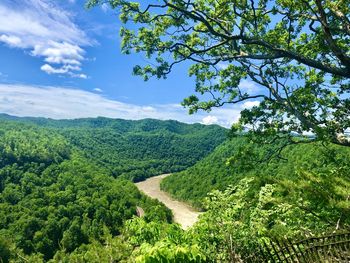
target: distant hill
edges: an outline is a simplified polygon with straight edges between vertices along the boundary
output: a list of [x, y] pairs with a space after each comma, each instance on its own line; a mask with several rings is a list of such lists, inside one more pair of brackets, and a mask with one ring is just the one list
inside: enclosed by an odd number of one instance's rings
[[86, 158], [90, 158], [103, 167], [108, 169], [114, 177], [121, 177], [138, 181], [150, 176], [164, 173], [180, 171], [193, 165], [199, 160], [207, 155], [226, 139], [226, 129], [217, 125], [187, 124], [172, 120], [164, 121], [151, 119], [137, 120], [110, 119], [101, 117], [70, 120], [55, 120], [43, 118], [33, 118], [29, 117], [23, 118], [1, 114], [0, 120], [8, 120], [16, 122], [20, 125], [21, 123], [25, 123], [37, 126], [51, 130], [60, 134], [73, 145], [82, 151]]

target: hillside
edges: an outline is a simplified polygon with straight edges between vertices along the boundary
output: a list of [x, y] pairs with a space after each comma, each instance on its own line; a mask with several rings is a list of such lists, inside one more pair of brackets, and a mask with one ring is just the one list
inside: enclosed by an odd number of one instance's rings
[[200, 218], [191, 235], [200, 246], [208, 258], [215, 258], [216, 262], [235, 262], [238, 253], [242, 259], [256, 253], [257, 249], [263, 242], [287, 238], [296, 240], [310, 236], [319, 235], [336, 231], [349, 229], [350, 223], [350, 148], [332, 144], [312, 142], [290, 145], [282, 150], [280, 157], [262, 161], [271, 151], [281, 148], [279, 144], [266, 145], [254, 143], [243, 136], [225, 142], [214, 150], [210, 155], [184, 171], [170, 175], [162, 181], [161, 187], [175, 197], [191, 203], [205, 211]]
[[252, 204], [258, 201], [261, 188], [267, 185], [274, 185], [274, 196], [278, 196], [282, 201], [310, 212], [318, 219], [313, 221], [316, 228], [317, 221], [336, 225], [338, 219], [340, 224], [350, 224], [350, 205], [348, 200], [350, 185], [350, 148], [333, 145], [323, 145], [319, 143], [310, 143], [291, 145], [283, 150], [281, 158], [277, 158], [261, 163], [255, 159], [266, 155], [267, 151], [271, 150], [271, 146], [265, 146], [252, 143], [248, 141], [242, 136], [225, 142], [214, 150], [215, 151], [193, 166], [181, 172], [173, 174], [162, 181], [162, 188], [181, 200], [185, 200], [199, 207], [205, 207], [204, 200], [208, 193], [214, 190], [219, 190], [223, 191], [231, 185], [235, 187], [246, 180], [250, 181], [249, 194], [248, 198]]
[[[287, 237], [296, 239], [306, 234], [313, 235], [350, 227], [350, 206], [349, 201], [350, 175], [349, 149], [329, 144], [311, 143], [288, 146], [282, 152], [282, 158], [257, 163], [279, 144], [265, 146], [253, 143], [244, 137], [235, 138], [224, 142], [211, 153], [191, 167], [189, 166], [207, 153], [224, 139], [226, 131], [218, 126], [187, 125], [176, 122], [148, 120], [136, 121], [113, 120], [103, 118], [60, 121], [2, 116], [0, 131], [0, 262], [160, 262], [164, 259], [168, 262], [230, 262], [256, 252], [262, 242]], [[176, 171], [179, 167], [190, 167], [166, 178], [163, 182], [163, 187], [176, 197], [191, 202], [204, 210], [196, 224], [186, 231], [172, 221], [171, 213], [164, 205], [141, 194], [132, 182], [124, 178], [137, 180], [154, 172], [161, 173], [171, 170]], [[143, 218], [136, 217], [138, 206], [146, 212]]]
[[151, 224], [169, 224], [172, 220], [171, 212], [162, 204], [143, 195], [129, 179], [138, 180], [148, 176], [181, 169], [188, 167], [210, 152], [218, 144], [224, 141], [226, 130], [218, 126], [190, 125], [172, 121], [144, 120], [138, 121], [116, 120], [103, 118], [70, 120], [60, 121], [36, 118], [20, 118], [2, 115], [0, 130], [0, 262], [7, 262], [11, 259], [18, 262], [25, 258], [31, 262], [45, 262], [55, 257], [54, 262], [69, 258], [71, 254], [80, 249], [84, 250], [91, 246], [91, 251], [96, 251], [96, 245], [101, 247], [112, 240], [117, 244], [113, 249], [122, 255], [130, 253], [129, 244], [117, 238], [123, 233], [125, 223], [137, 214], [137, 205], [145, 211], [144, 221]]
[[13, 121], [21, 123], [27, 123], [51, 130], [62, 135], [67, 141], [81, 150], [86, 158], [92, 159], [101, 166], [109, 170], [109, 173], [115, 177], [120, 177], [137, 181], [141, 180], [150, 176], [164, 173], [180, 171], [193, 165], [212, 151], [218, 145], [224, 141], [226, 137], [226, 129], [216, 125], [207, 126], [199, 124], [186, 124], [171, 120], [167, 121], [148, 119], [136, 121], [118, 119], [98, 118], [94, 118], [71, 120], [55, 120], [40, 118], [19, 118], [6, 115], [2, 115], [0, 119]]
[[[33, 256], [32, 262], [39, 262], [43, 259], [48, 260], [61, 251], [69, 253], [84, 244], [103, 241], [105, 235], [119, 235], [125, 221], [136, 214], [136, 206], [142, 206], [149, 221], [156, 220], [171, 221], [171, 214], [163, 205], [140, 194], [136, 187], [129, 181], [114, 178], [110, 176], [108, 170], [97, 165], [93, 159], [87, 159], [81, 151], [60, 134], [47, 129], [30, 124], [6, 121], [1, 121], [0, 136], [0, 262], [7, 262], [8, 258], [20, 254]], [[14, 262], [20, 262], [18, 257]]]
[[222, 190], [226, 189], [228, 185], [232, 184], [238, 181], [243, 175], [235, 172], [233, 167], [226, 164], [228, 158], [232, 156], [237, 148], [245, 143], [242, 137], [231, 141], [226, 141], [217, 147], [213, 152], [193, 166], [181, 172], [172, 174], [163, 180], [161, 186], [165, 190], [177, 198], [182, 200], [189, 201], [197, 207], [201, 207], [201, 203], [208, 193], [214, 189], [218, 189]]

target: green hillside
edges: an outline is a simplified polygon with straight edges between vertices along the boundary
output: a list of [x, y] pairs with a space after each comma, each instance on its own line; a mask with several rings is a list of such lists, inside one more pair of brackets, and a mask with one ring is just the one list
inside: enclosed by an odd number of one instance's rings
[[206, 195], [211, 191], [215, 189], [225, 190], [227, 186], [237, 181], [245, 175], [234, 171], [236, 170], [231, 166], [226, 164], [228, 159], [233, 155], [238, 147], [245, 145], [245, 142], [243, 138], [237, 138], [230, 141], [226, 141], [217, 147], [213, 152], [193, 166], [183, 171], [173, 174], [162, 181], [162, 188], [177, 198], [182, 200], [189, 201], [197, 207], [201, 207], [201, 202]]
[[59, 121], [35, 118], [19, 118], [2, 115], [0, 124], [0, 262], [25, 262], [45, 262], [55, 257], [54, 261], [75, 262], [74, 253], [88, 250], [96, 255], [96, 245], [104, 251], [109, 242], [114, 242], [113, 252], [116, 258], [131, 254], [132, 249], [128, 243], [119, 238], [124, 231], [124, 224], [136, 214], [136, 206], [142, 207], [145, 213], [144, 219], [147, 224], [166, 223], [171, 222], [171, 212], [164, 205], [141, 194], [129, 179], [137, 180], [151, 175], [173, 171], [188, 167], [210, 152], [215, 146], [225, 139], [226, 130], [217, 126], [189, 125], [173, 121], [144, 120], [138, 121], [115, 120], [103, 118]]
[[344, 224], [350, 224], [350, 205], [348, 200], [350, 185], [350, 148], [333, 145], [324, 145], [320, 143], [310, 143], [291, 145], [283, 149], [281, 158], [276, 158], [263, 162], [258, 161], [264, 157], [272, 146], [253, 144], [243, 137], [239, 137], [226, 142], [217, 147], [215, 151], [193, 166], [181, 172], [172, 175], [163, 180], [162, 187], [177, 198], [188, 201], [199, 207], [203, 207], [203, 201], [209, 192], [216, 190], [226, 190], [230, 185], [236, 186], [243, 180], [251, 180], [251, 184], [249, 189], [251, 202], [256, 202], [259, 198], [259, 192], [263, 186], [269, 184], [275, 187], [275, 195], [279, 197], [281, 202], [287, 202], [313, 214], [319, 221], [336, 224], [337, 220]]
[[143, 206], [148, 220], [171, 220], [171, 214], [163, 205], [140, 194], [136, 187], [129, 181], [111, 178], [108, 170], [96, 164], [93, 159], [87, 159], [81, 151], [60, 134], [51, 130], [29, 124], [14, 122], [2, 121], [0, 129], [0, 254], [0, 262], [7, 262], [6, 255], [17, 254], [30, 255], [34, 257], [33, 262], [40, 262], [41, 258], [46, 260], [51, 258], [59, 251], [71, 252], [82, 245], [94, 242], [102, 242], [105, 235], [119, 235], [124, 221], [136, 214], [136, 205]]
[[21, 123], [25, 122], [45, 128], [49, 129], [64, 136], [67, 141], [81, 150], [86, 158], [93, 160], [100, 165], [108, 169], [110, 174], [116, 177], [121, 177], [137, 181], [157, 174], [180, 171], [191, 166], [208, 154], [218, 145], [224, 141], [226, 137], [226, 129], [216, 125], [207, 126], [199, 124], [186, 124], [171, 120], [167, 121], [148, 119], [136, 121], [116, 119], [101, 118], [94, 118], [71, 120], [54, 120], [39, 118], [19, 118], [3, 115], [1, 119], [10, 119]]
[[[350, 225], [350, 205], [349, 200], [350, 178], [350, 148], [333, 145], [309, 142], [285, 147], [278, 158], [266, 159], [272, 151], [280, 148], [280, 144], [265, 145], [254, 143], [244, 136], [224, 141], [226, 130], [217, 126], [189, 125], [171, 121], [144, 120], [140, 121], [113, 120], [104, 118], [59, 121], [43, 119], [2, 116], [0, 130], [0, 258], [2, 262], [196, 262], [233, 262], [255, 253], [262, 242], [286, 237], [296, 239], [308, 235], [318, 235], [338, 229], [347, 229]], [[129, 179], [137, 180], [155, 174], [178, 170], [188, 168], [166, 178], [161, 186], [175, 196], [192, 203], [205, 211], [194, 226], [186, 232], [171, 222], [171, 213], [164, 205], [141, 194]], [[137, 206], [144, 208], [145, 216], [141, 218], [135, 217]]]
[[177, 198], [187, 201], [201, 208], [205, 211], [191, 234], [206, 256], [216, 262], [231, 262], [237, 259], [237, 253], [244, 255], [254, 254], [262, 243], [271, 240], [287, 238], [294, 239], [300, 239], [310, 235], [320, 235], [342, 229], [349, 229], [350, 225], [350, 176], [350, 149], [332, 144], [311, 142], [286, 146], [279, 157], [261, 161], [273, 150], [279, 149], [281, 145], [263, 145], [252, 142], [243, 136], [225, 142], [209, 155], [192, 167], [163, 179], [162, 187]]

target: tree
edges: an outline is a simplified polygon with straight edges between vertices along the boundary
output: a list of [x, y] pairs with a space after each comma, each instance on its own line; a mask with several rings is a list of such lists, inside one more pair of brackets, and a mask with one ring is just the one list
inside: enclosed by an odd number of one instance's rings
[[[188, 106], [191, 114], [201, 109], [208, 111], [213, 108], [253, 100], [260, 101], [259, 105], [242, 111], [239, 126], [249, 126], [252, 131], [270, 134], [285, 134], [311, 132], [320, 140], [330, 141], [340, 145], [350, 146], [350, 141], [345, 135], [350, 123], [350, 101], [349, 97], [350, 85], [350, 2], [345, 0], [275, 0], [168, 0], [154, 1], [147, 5], [125, 0], [109, 0], [110, 7], [120, 10], [120, 19], [125, 25], [120, 32], [122, 39], [122, 51], [127, 54], [131, 52], [143, 52], [150, 61], [149, 65], [135, 67], [133, 72], [147, 80], [152, 76], [159, 78], [166, 78], [176, 64], [190, 61], [189, 75], [196, 77], [196, 95], [191, 95], [183, 101], [183, 106]], [[242, 84], [244, 80], [253, 82], [255, 89], [245, 89]], [[91, 7], [107, 1], [97, 0], [89, 0], [86, 6]]]

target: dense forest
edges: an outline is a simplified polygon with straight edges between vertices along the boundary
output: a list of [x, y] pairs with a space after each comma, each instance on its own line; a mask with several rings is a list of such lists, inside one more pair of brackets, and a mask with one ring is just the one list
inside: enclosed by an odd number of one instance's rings
[[[126, 179], [139, 179], [145, 176], [177, 170], [190, 165], [208, 152], [225, 138], [225, 130], [216, 126], [188, 125], [172, 121], [145, 120], [136, 122], [123, 120], [93, 119], [66, 121], [58, 121], [39, 119], [25, 119], [3, 116], [1, 121], [0, 136], [0, 261], [31, 262], [66, 260], [72, 252], [83, 251], [105, 246], [114, 237], [121, 236], [125, 221], [136, 215], [136, 207], [141, 206], [145, 213], [144, 222], [171, 222], [172, 218], [171, 212], [159, 202], [146, 197], [140, 193], [131, 181]], [[119, 251], [117, 245], [113, 250]], [[119, 243], [124, 244], [120, 241], [113, 241]]]
[[[215, 126], [187, 125], [176, 122], [147, 120], [137, 121], [111, 120], [102, 118], [65, 121], [14, 118], [6, 116], [1, 120], [0, 137], [0, 257], [3, 262], [231, 262], [244, 255], [254, 253], [263, 241], [286, 237], [293, 238], [321, 234], [330, 230], [348, 228], [350, 215], [349, 193], [350, 181], [349, 148], [331, 144], [307, 141], [284, 147], [278, 156], [268, 159], [263, 159], [281, 146], [277, 143], [270, 145], [258, 144], [245, 135], [227, 139], [211, 153], [205, 156], [217, 144], [225, 139], [226, 130]], [[143, 160], [136, 169], [158, 173], [178, 170], [178, 164], [188, 168], [167, 177], [161, 186], [177, 198], [190, 202], [204, 211], [195, 225], [187, 231], [182, 230], [179, 225], [172, 223], [172, 214], [164, 205], [141, 194], [131, 181], [141, 179], [122, 167], [127, 167], [128, 159], [132, 165]], [[142, 218], [136, 217], [137, 206], [143, 208], [145, 214]], [[166, 165], [161, 161], [162, 156], [167, 160], [173, 160], [174, 167]], [[153, 171], [145, 168], [150, 162], [158, 165]], [[129, 149], [120, 139], [128, 139]], [[205, 135], [207, 139], [200, 141], [195, 140]], [[141, 138], [131, 145], [134, 137]], [[156, 152], [152, 153], [152, 147], [158, 147]], [[193, 167], [189, 166], [203, 156]], [[133, 147], [139, 147], [140, 151], [136, 151]], [[107, 131], [114, 135], [108, 137]], [[114, 149], [125, 149], [119, 152]]]
[[[241, 235], [240, 239], [244, 240], [245, 233], [254, 236], [291, 236], [303, 233], [321, 233], [330, 229], [348, 228], [350, 224], [350, 204], [349, 200], [350, 178], [350, 148], [330, 144], [308, 141], [299, 144], [287, 145], [281, 152], [279, 156], [268, 160], [264, 159], [270, 152], [276, 150], [276, 145], [263, 145], [250, 140], [248, 136], [239, 136], [225, 142], [212, 153], [192, 167], [164, 179], [162, 183], [163, 188], [177, 198], [188, 201], [205, 210], [211, 209], [213, 203], [217, 205], [215, 212], [212, 216], [218, 217], [218, 209], [223, 211], [221, 220], [228, 216], [224, 211], [232, 209], [231, 220], [237, 220], [232, 226], [236, 224], [234, 232]], [[207, 225], [211, 220], [208, 211], [205, 215]], [[204, 216], [201, 221], [204, 225]]]
[[94, 240], [101, 241], [104, 235], [118, 235], [124, 221], [136, 214], [136, 204], [143, 207], [149, 220], [164, 220], [171, 221], [171, 214], [163, 205], [142, 195], [130, 181], [111, 177], [108, 170], [97, 164], [92, 158], [87, 159], [79, 149], [71, 144], [61, 135], [52, 131], [36, 126], [22, 123], [2, 121], [0, 129], [0, 148], [1, 154], [0, 169], [0, 248], [2, 261], [6, 262], [11, 253], [11, 249], [15, 248], [15, 261], [20, 259], [21, 255], [31, 255], [35, 258], [33, 262], [42, 258], [46, 260], [51, 258], [59, 251], [71, 252], [83, 244], [89, 243]]
[[293, 189], [283, 191], [285, 196], [294, 195], [308, 194], [308, 199], [312, 198], [319, 206], [322, 199], [324, 204], [336, 201], [345, 202], [349, 193], [345, 190], [350, 188], [350, 180], [349, 176], [350, 168], [350, 148], [328, 144], [311, 142], [286, 146], [280, 155], [275, 158], [265, 159], [269, 152], [276, 150], [280, 145], [265, 145], [250, 141], [248, 137], [240, 136], [227, 141], [218, 147], [209, 155], [195, 165], [181, 172], [172, 175], [164, 180], [162, 185], [165, 190], [180, 199], [189, 201], [200, 208], [204, 197], [213, 190], [225, 190], [228, 185], [235, 185], [243, 178], [252, 178], [259, 181], [259, 186], [268, 183], [278, 184], [280, 189]]
[[55, 120], [40, 118], [18, 118], [1, 114], [0, 119], [27, 123], [38, 126], [60, 134], [71, 144], [80, 149], [86, 158], [95, 160], [94, 162], [107, 169], [109, 173], [115, 177], [120, 177], [137, 181], [157, 174], [180, 171], [194, 164], [199, 160], [211, 152], [217, 146], [225, 140], [226, 136], [226, 129], [216, 125], [208, 126], [197, 124], [190, 125], [171, 120], [165, 121], [150, 119], [135, 121], [118, 119], [98, 118], [70, 120]]
[[227, 141], [215, 149], [215, 151], [192, 167], [164, 179], [162, 183], [162, 187], [177, 198], [188, 201], [197, 206], [203, 208], [203, 202], [208, 193], [217, 190], [223, 191], [230, 185], [234, 186], [246, 180], [250, 181], [251, 201], [257, 200], [262, 187], [269, 185], [273, 186], [273, 195], [279, 199], [312, 214], [315, 218], [313, 223], [316, 227], [316, 219], [327, 224], [331, 227], [337, 224], [344, 225], [350, 225], [350, 205], [348, 200], [350, 185], [350, 148], [312, 142], [286, 146], [279, 157], [261, 161], [268, 152], [273, 150], [274, 145], [263, 145], [252, 142], [245, 136], [240, 136]]

